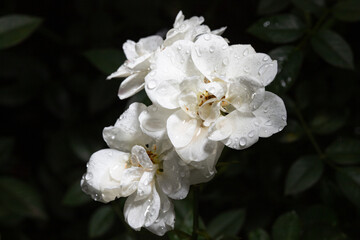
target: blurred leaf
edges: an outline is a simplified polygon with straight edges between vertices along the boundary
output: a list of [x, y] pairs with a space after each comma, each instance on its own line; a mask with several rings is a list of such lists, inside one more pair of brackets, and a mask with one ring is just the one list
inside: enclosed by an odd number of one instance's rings
[[330, 208], [327, 207], [323, 205], [315, 205], [308, 208], [301, 217], [303, 223], [306, 225], [314, 226], [315, 225], [328, 225], [333, 226], [337, 225], [337, 221], [338, 221], [334, 211]]
[[318, 134], [328, 134], [332, 133], [336, 131], [345, 125], [347, 120], [347, 114], [337, 113], [338, 114], [333, 114], [318, 112], [315, 117], [311, 120], [310, 125], [312, 131]]
[[14, 178], [6, 177], [0, 177], [0, 193], [1, 191], [0, 200], [0, 209], [4, 209], [16, 215], [27, 217], [37, 218], [41, 219], [45, 219], [46, 217], [40, 197], [39, 193], [32, 187], [26, 183]]
[[348, 239], [347, 236], [336, 227], [331, 226], [327, 225], [316, 225], [308, 229], [304, 232], [302, 240], [344, 240]]
[[303, 128], [298, 124], [298, 122], [292, 119], [288, 119], [287, 121], [287, 125], [282, 132], [280, 136], [280, 141], [284, 143], [290, 143], [295, 142], [301, 138], [303, 136], [304, 132]]
[[260, 0], [257, 8], [257, 12], [259, 15], [272, 14], [279, 12], [286, 8], [289, 5], [290, 1], [288, 0]]
[[342, 191], [347, 198], [355, 205], [359, 208], [360, 208], [360, 167], [347, 167], [345, 168], [340, 168], [336, 173], [336, 179], [339, 186]]
[[323, 170], [323, 164], [320, 159], [316, 156], [306, 156], [298, 159], [290, 168], [287, 175], [285, 183], [285, 193], [286, 195], [299, 193], [309, 188], [315, 184], [320, 178], [322, 174]]
[[359, 21], [360, 19], [360, 1], [358, 0], [347, 0], [343, 1], [339, 1], [333, 8], [333, 15], [338, 19], [344, 21], [350, 21], [348, 22]]
[[[173, 201], [175, 209], [176, 218], [175, 225], [175, 229], [177, 229], [187, 233], [190, 234], [192, 233], [193, 219], [193, 210], [190, 197], [186, 198], [187, 199]], [[205, 226], [203, 221], [201, 217], [200, 218], [199, 223], [200, 229], [205, 229]], [[175, 238], [178, 237], [177, 235]]]
[[284, 214], [277, 218], [272, 228], [272, 236], [273, 240], [296, 240], [300, 239], [301, 227], [299, 218], [296, 212], [292, 211]]
[[336, 140], [326, 149], [326, 153], [329, 158], [334, 162], [338, 164], [359, 164], [360, 162], [360, 140], [356, 139], [344, 139], [340, 138]]
[[30, 16], [22, 15], [7, 15], [0, 18], [0, 49], [8, 48], [17, 44], [29, 37], [32, 32], [41, 24], [42, 20], [39, 18]]
[[0, 137], [0, 166], [5, 163], [7, 162], [10, 157], [14, 147], [15, 139], [14, 137]]
[[82, 191], [80, 184], [80, 180], [77, 180], [69, 187], [62, 201], [62, 202], [64, 205], [73, 207], [82, 205], [85, 203], [90, 202], [91, 198]]
[[116, 71], [118, 67], [123, 64], [125, 58], [124, 54], [120, 51], [116, 49], [95, 49], [93, 50], [89, 50], [84, 53], [85, 57], [99, 70], [108, 75]]
[[296, 79], [300, 71], [302, 65], [303, 59], [303, 53], [299, 50], [292, 46], [283, 46], [272, 50], [269, 54], [273, 60], [274, 59], [278, 61], [278, 73], [276, 77], [269, 87], [275, 92], [285, 92], [292, 86]]
[[103, 145], [103, 144], [101, 140], [102, 139], [94, 138], [93, 134], [89, 134], [89, 127], [84, 127], [85, 129], [84, 130], [80, 130], [81, 127], [76, 127], [78, 128], [71, 131], [70, 132], [68, 138], [69, 138], [69, 142], [70, 146], [77, 157], [83, 161], [86, 162], [89, 160], [91, 155], [96, 151], [100, 149]]
[[270, 238], [267, 232], [264, 230], [260, 228], [259, 228], [255, 230], [254, 230], [249, 233], [248, 238], [250, 240], [270, 240]]
[[305, 11], [312, 12], [317, 12], [325, 5], [325, 1], [323, 0], [291, 0], [292, 2], [296, 7]]
[[263, 18], [259, 20], [248, 28], [248, 32], [262, 40], [271, 42], [276, 43], [287, 43], [292, 42], [298, 39], [303, 35], [304, 31], [304, 24], [295, 15], [287, 14], [279, 15], [268, 17]]
[[226, 236], [236, 236], [236, 235], [240, 230], [244, 222], [246, 213], [245, 209], [234, 209], [236, 210], [232, 210], [225, 212], [222, 213], [212, 220], [207, 227], [209, 235], [215, 238], [215, 237]]
[[115, 220], [115, 214], [110, 206], [102, 206], [95, 211], [91, 217], [89, 224], [89, 235], [92, 239], [93, 238], [99, 237], [105, 234], [112, 226]]
[[353, 57], [353, 53], [348, 43], [337, 33], [330, 30], [321, 30], [311, 39], [311, 43], [313, 48], [318, 55], [325, 61], [333, 66], [348, 69], [354, 69]]
[[119, 86], [119, 82], [117, 81], [107, 81], [103, 80], [105, 81], [95, 81], [91, 86], [91, 88], [89, 92], [89, 101], [88, 103], [90, 112], [92, 113], [96, 113], [102, 110], [103, 110], [109, 106], [117, 100], [117, 90]]

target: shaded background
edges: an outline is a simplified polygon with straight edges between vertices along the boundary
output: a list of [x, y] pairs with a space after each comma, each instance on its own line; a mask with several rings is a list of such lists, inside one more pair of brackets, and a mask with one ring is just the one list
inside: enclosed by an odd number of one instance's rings
[[[359, 62], [359, 24], [360, 8], [359, 1], [285, 0], [237, 1], [133, 1], [86, 1], [82, 0], [62, 1], [28, 1], [4, 0], [0, 3], [0, 17], [12, 14], [22, 14], [35, 17], [19, 31], [33, 27], [32, 33], [14, 46], [3, 47], [6, 33], [0, 23], [0, 104], [1, 108], [0, 147], [0, 239], [149, 239], [157, 237], [144, 230], [137, 234], [124, 224], [122, 214], [123, 198], [106, 205], [92, 201], [79, 187], [80, 178], [86, 170], [86, 163], [93, 152], [106, 147], [102, 137], [102, 128], [113, 124], [129, 103], [135, 101], [149, 102], [143, 92], [129, 100], [120, 101], [117, 97], [117, 90], [121, 80], [105, 81], [107, 75], [116, 70], [123, 62], [122, 44], [128, 39], [134, 40], [154, 34], [164, 35], [171, 27], [178, 11], [182, 10], [186, 17], [204, 16], [206, 25], [213, 29], [229, 27], [223, 35], [233, 44], [250, 44], [259, 52], [268, 53], [279, 61], [280, 73], [269, 88], [284, 99], [288, 112], [288, 125], [281, 133], [260, 141], [250, 148], [242, 151], [224, 150], [218, 165], [218, 173], [212, 181], [201, 186], [200, 210], [202, 239], [220, 239], [281, 240], [304, 239], [325, 240], [360, 239], [360, 167]], [[177, 212], [176, 229], [191, 233], [192, 219], [191, 192], [186, 200], [174, 202]], [[172, 232], [165, 239], [187, 239]]]

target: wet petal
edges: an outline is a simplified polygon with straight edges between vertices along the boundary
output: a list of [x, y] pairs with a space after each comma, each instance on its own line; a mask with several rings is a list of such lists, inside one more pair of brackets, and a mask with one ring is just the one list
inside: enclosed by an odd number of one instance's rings
[[169, 117], [167, 121], [167, 132], [170, 139], [170, 140], [176, 149], [177, 148], [183, 147], [189, 144], [193, 138], [195, 134], [197, 129], [200, 124], [197, 120], [190, 117], [184, 112], [182, 110], [178, 110]]
[[154, 168], [154, 165], [148, 155], [144, 147], [138, 145], [134, 145], [131, 150], [132, 158], [133, 158], [137, 159], [135, 161], [139, 163], [143, 168], [151, 170]]
[[126, 66], [127, 65], [126, 63], [122, 65], [117, 69], [118, 70], [107, 77], [108, 80], [114, 78], [123, 77], [127, 77], [131, 75], [132, 73], [133, 75], [133, 71]]
[[147, 227], [153, 224], [159, 215], [160, 205], [160, 198], [158, 193], [155, 187], [153, 187], [151, 193], [148, 198], [143, 199], [135, 201], [136, 195], [135, 193], [129, 196], [125, 202], [124, 211], [125, 221], [135, 230], [139, 231], [141, 227]]
[[265, 96], [264, 101], [260, 107], [252, 113], [256, 116], [257, 121], [260, 126], [260, 130], [259, 135], [261, 137], [268, 137], [275, 133], [279, 132], [286, 126], [286, 122], [287, 116], [286, 109], [284, 103], [282, 99], [276, 95], [270, 92], [265, 92]]
[[221, 104], [219, 101], [215, 101], [218, 99], [212, 98], [214, 99], [210, 99], [207, 101], [200, 107], [198, 112], [200, 117], [203, 121], [203, 125], [206, 127], [208, 127], [208, 126], [219, 118], [221, 114], [220, 113]]
[[136, 51], [135, 47], [136, 43], [135, 42], [131, 40], [127, 40], [123, 45], [123, 49], [127, 59], [131, 61], [137, 58], [138, 57], [139, 57], [138, 53]]
[[118, 95], [120, 99], [125, 99], [132, 96], [137, 93], [143, 89], [144, 89], [144, 82], [145, 77], [147, 74], [147, 72], [140, 72], [132, 75], [123, 80], [118, 91]]
[[136, 43], [135, 48], [137, 52], [139, 55], [143, 55], [148, 53], [152, 53], [153, 52], [159, 48], [163, 42], [163, 40], [161, 37], [157, 35], [153, 35], [145, 38], [142, 38]]
[[252, 55], [256, 53], [252, 46], [250, 45], [236, 44], [238, 45], [233, 45], [229, 46], [229, 53], [230, 51], [228, 62], [227, 70], [227, 74], [228, 78], [236, 78], [240, 76], [243, 76], [248, 74], [250, 69], [247, 65], [241, 65], [243, 64], [242, 60], [246, 57], [250, 55]]
[[146, 198], [151, 194], [152, 188], [152, 186], [153, 188], [155, 183], [154, 180], [153, 182], [156, 170], [157, 169], [154, 169], [150, 171], [144, 171], [138, 184], [137, 193], [135, 200], [140, 200]]
[[121, 188], [121, 184], [118, 180], [112, 177], [112, 171], [116, 171], [116, 176], [121, 176], [126, 166], [126, 162], [130, 159], [130, 154], [112, 149], [104, 149], [94, 153], [92, 156], [91, 156], [87, 166], [87, 173], [83, 177], [81, 184], [83, 191], [88, 194], [92, 196], [92, 198], [98, 201], [107, 202], [111, 201], [118, 197], [122, 196]]
[[133, 145], [137, 144], [144, 145], [152, 141], [152, 139], [143, 133], [141, 130], [138, 118], [139, 118], [140, 113], [146, 109], [145, 105], [141, 103], [132, 103], [129, 107], [119, 118], [116, 122], [114, 126], [104, 128], [103, 133], [103, 137], [108, 146], [112, 148], [120, 150], [126, 152], [130, 152]]

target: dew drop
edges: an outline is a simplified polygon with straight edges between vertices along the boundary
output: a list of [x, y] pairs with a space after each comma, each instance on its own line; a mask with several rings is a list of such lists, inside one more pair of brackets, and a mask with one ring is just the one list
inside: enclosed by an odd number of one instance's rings
[[153, 105], [154, 106], [150, 109], [154, 112], [156, 112], [158, 109], [158, 107]]
[[241, 137], [239, 142], [240, 146], [244, 147], [245, 146], [247, 142], [246, 138], [242, 137], [242, 139]]
[[179, 52], [182, 48], [182, 46], [180, 45], [178, 45], [177, 49]]
[[183, 22], [183, 25], [182, 23], [178, 29], [180, 31], [184, 31], [186, 27], [186, 26]]
[[270, 25], [270, 21], [265, 21], [263, 24], [263, 25], [265, 28], [269, 26]]
[[258, 127], [260, 126], [260, 123], [257, 121], [255, 121], [254, 124], [257, 128]]
[[195, 47], [195, 51], [198, 57], [201, 57], [201, 53], [199, 48], [197, 47]]
[[260, 67], [258, 73], [260, 75], [264, 74], [267, 69], [273, 65], [272, 63], [268, 64], [265, 64]]
[[248, 135], [250, 138], [253, 138], [255, 134], [255, 131], [253, 130], [249, 132]]
[[265, 123], [266, 126], [271, 126], [272, 124], [271, 120], [267, 120]]
[[283, 127], [279, 127], [278, 130], [279, 132], [283, 130]]
[[222, 65], [226, 65], [225, 66], [229, 64], [229, 59], [226, 57], [225, 57], [222, 62], [224, 64]]
[[156, 83], [154, 80], [150, 80], [147, 84], [148, 89], [150, 89], [150, 90], [155, 88], [157, 84]]
[[124, 119], [124, 115], [122, 115], [118, 118], [121, 120]]
[[189, 49], [188, 51], [187, 49], [185, 53], [189, 55], [190, 53]]
[[214, 47], [210, 46], [212, 47], [209, 47], [209, 52], [212, 53], [214, 52]]
[[249, 67], [248, 66], [244, 66], [243, 70], [245, 73], [249, 73], [250, 71]]
[[265, 55], [267, 56], [264, 56], [263, 61], [265, 62], [269, 60], [269, 56]]
[[93, 177], [92, 173], [88, 173], [85, 175], [85, 179], [88, 181], [92, 179]]
[[224, 50], [228, 48], [228, 46], [229, 45], [225, 44], [222, 46], [222, 50]]
[[205, 34], [204, 37], [205, 40], [208, 41], [212, 38], [211, 37], [209, 34]]
[[108, 152], [108, 156], [111, 157], [112, 157], [113, 153], [112, 152]]
[[249, 49], [247, 48], [243, 51], [243, 55], [246, 56], [248, 55], [249, 51]]
[[[151, 77], [155, 76], [156, 72], [157, 71], [152, 71], [149, 73], [149, 77], [150, 75]], [[151, 67], [150, 66], [150, 68], [151, 68]]]
[[115, 138], [114, 134], [113, 136], [112, 134], [111, 139], [114, 140]]
[[283, 115], [281, 117], [283, 121], [286, 121], [286, 117], [287, 116]]

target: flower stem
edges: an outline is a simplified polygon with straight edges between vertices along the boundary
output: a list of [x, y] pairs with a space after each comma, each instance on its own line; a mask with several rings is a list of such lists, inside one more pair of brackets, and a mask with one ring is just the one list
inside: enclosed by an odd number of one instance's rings
[[199, 186], [195, 185], [193, 187], [193, 228], [191, 240], [197, 240], [198, 238], [199, 219], [199, 197], [200, 191]]

